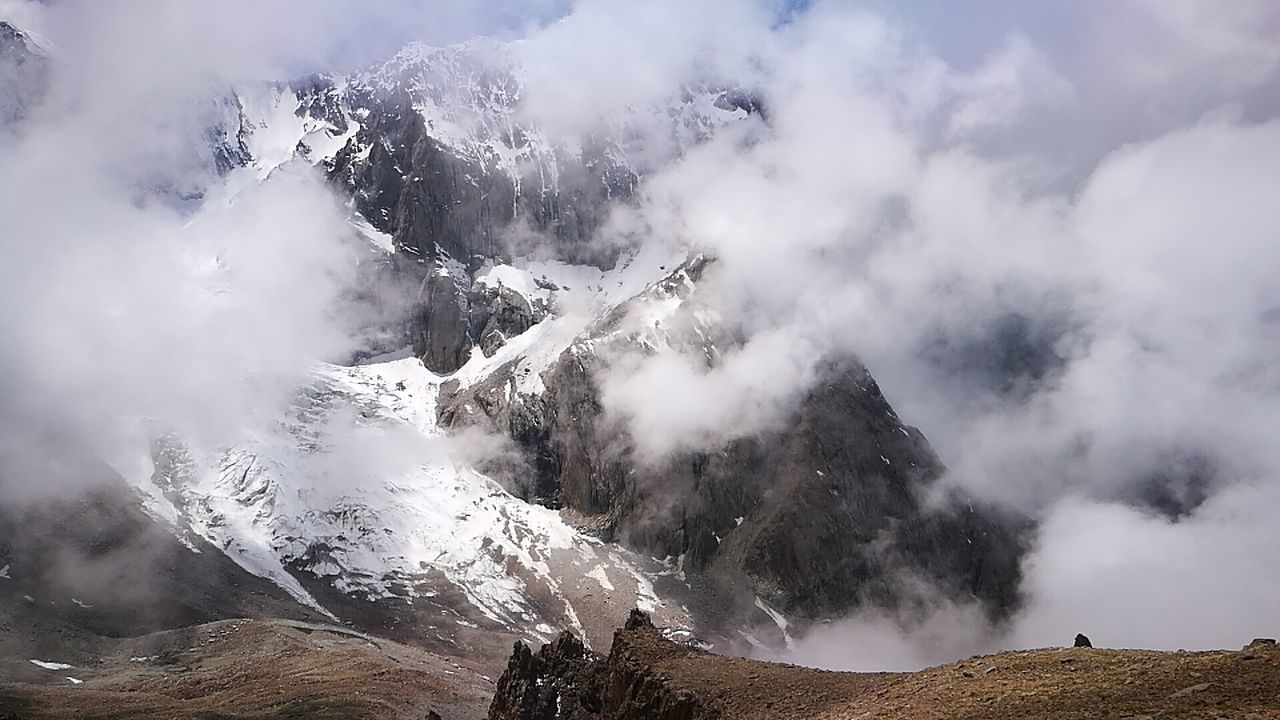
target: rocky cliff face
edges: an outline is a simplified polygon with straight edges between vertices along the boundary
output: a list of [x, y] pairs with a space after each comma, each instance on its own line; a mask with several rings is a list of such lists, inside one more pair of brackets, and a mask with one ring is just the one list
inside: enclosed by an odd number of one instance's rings
[[[710, 368], [735, 340], [730, 329], [719, 325], [698, 301], [698, 283], [714, 264], [698, 256], [585, 330], [541, 375], [542, 392], [521, 393], [515, 364], [441, 400], [441, 422], [456, 427], [477, 424], [509, 435], [525, 448], [534, 478], [522, 489], [529, 499], [564, 508], [603, 537], [668, 561], [715, 596], [706, 609], [710, 622], [721, 627], [741, 625], [750, 614], [762, 619], [776, 610], [803, 618], [830, 617], [864, 605], [896, 608], [926, 601], [911, 588], [919, 578], [953, 596], [980, 599], [998, 616], [1016, 605], [1023, 529], [1017, 520], [963, 498], [930, 507], [924, 498], [944, 468], [921, 433], [899, 419], [864, 366], [852, 357], [822, 366], [818, 380], [777, 429], [670, 456], [657, 463], [640, 461], [626, 427], [608, 416], [601, 402], [600, 379], [615, 359], [673, 346], [705, 358]], [[670, 311], [658, 319], [651, 310], [658, 305]]]

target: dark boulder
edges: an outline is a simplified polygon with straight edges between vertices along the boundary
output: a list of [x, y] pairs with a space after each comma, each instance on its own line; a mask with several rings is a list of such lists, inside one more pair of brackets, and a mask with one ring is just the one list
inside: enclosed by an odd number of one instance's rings
[[474, 344], [469, 328], [468, 312], [469, 308], [466, 296], [453, 277], [437, 271], [424, 278], [414, 319], [413, 341], [415, 355], [422, 359], [427, 368], [438, 373], [454, 372], [464, 364]]

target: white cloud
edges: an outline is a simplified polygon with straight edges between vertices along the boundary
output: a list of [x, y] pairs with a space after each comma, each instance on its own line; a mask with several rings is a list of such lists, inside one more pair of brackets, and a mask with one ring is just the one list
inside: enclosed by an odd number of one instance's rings
[[[106, 454], [115, 450], [116, 434], [131, 436], [141, 419], [195, 433], [225, 433], [258, 407], [281, 401], [315, 359], [342, 357], [353, 341], [334, 315], [341, 293], [355, 272], [345, 208], [315, 169], [287, 166], [264, 184], [244, 183], [237, 195], [211, 191], [206, 201], [189, 197], [218, 184], [205, 137], [209, 123], [219, 119], [213, 102], [226, 87], [216, 79], [222, 67], [203, 55], [231, 31], [216, 22], [198, 28], [202, 11], [152, 7], [152, 33], [140, 31], [141, 6], [117, 7], [50, 4], [45, 30], [58, 39], [47, 100], [19, 127], [10, 129], [0, 176], [0, 214], [6, 221], [0, 240], [0, 353], [7, 421], [19, 416], [28, 427], [80, 434]], [[271, 48], [260, 48], [252, 59], [243, 48], [234, 63], [270, 65]], [[178, 47], [196, 34], [203, 44], [184, 55]]]
[[1234, 648], [1245, 645], [1254, 637], [1274, 634], [1273, 610], [1280, 588], [1268, 561], [1280, 537], [1280, 529], [1265, 516], [1278, 499], [1276, 483], [1235, 486], [1214, 498], [1195, 516], [1177, 524], [1121, 506], [1071, 502], [1057, 506], [1042, 525], [1040, 544], [1027, 563], [1028, 610], [1018, 621], [1005, 644], [1016, 648], [1067, 644], [1076, 632], [1085, 632], [1097, 646], [1178, 649]]

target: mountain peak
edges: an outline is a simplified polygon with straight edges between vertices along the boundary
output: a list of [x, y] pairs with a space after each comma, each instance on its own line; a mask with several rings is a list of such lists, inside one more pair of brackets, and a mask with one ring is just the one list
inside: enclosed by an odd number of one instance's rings
[[9, 59], [26, 55], [45, 56], [51, 43], [46, 40], [7, 21], [0, 20], [0, 59]]

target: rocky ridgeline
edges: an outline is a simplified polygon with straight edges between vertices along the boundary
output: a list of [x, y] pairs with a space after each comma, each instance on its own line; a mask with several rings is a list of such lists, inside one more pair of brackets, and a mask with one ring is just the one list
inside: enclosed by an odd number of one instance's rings
[[858, 717], [954, 720], [1072, 718], [1267, 718], [1280, 713], [1280, 654], [1273, 639], [1257, 639], [1239, 651], [1169, 652], [1094, 649], [1087, 647], [1017, 651], [977, 657], [912, 673], [839, 673], [713, 655], [666, 637], [637, 611], [615, 637], [607, 657], [588, 652], [568, 633], [536, 652], [518, 643], [489, 710], [489, 720], [775, 720], [833, 720]]

